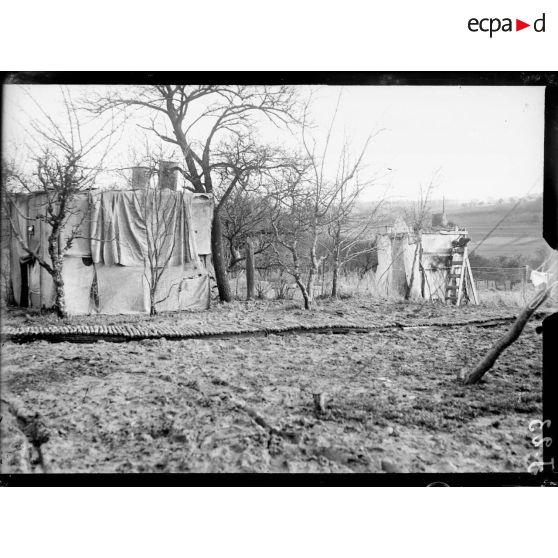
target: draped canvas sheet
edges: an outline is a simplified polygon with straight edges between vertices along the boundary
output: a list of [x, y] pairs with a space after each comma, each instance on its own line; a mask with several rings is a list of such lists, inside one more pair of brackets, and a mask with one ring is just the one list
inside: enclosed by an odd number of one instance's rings
[[[89, 206], [87, 194], [79, 194], [70, 203], [68, 207], [68, 215], [61, 234], [61, 241], [64, 246], [69, 237], [73, 237], [69, 248], [65, 254], [62, 270], [66, 307], [69, 314], [82, 314], [90, 312], [90, 289], [93, 278], [93, 269], [84, 265], [82, 258], [90, 256], [89, 229]], [[36, 262], [31, 270], [29, 282], [31, 306], [36, 307], [53, 307], [55, 300], [55, 294], [54, 283], [50, 274]], [[40, 194], [29, 199], [29, 216], [34, 219], [36, 235], [40, 243], [38, 250], [42, 257], [50, 264], [50, 257], [48, 253], [48, 236], [50, 232], [50, 226], [43, 220], [47, 209], [47, 199], [45, 194]]]
[[388, 235], [378, 235], [376, 241], [378, 265], [375, 274], [376, 287], [380, 295], [389, 295], [391, 290], [391, 275], [390, 271], [391, 259], [391, 241]]
[[[44, 212], [44, 195], [31, 196], [24, 194], [19, 194], [12, 197], [13, 204], [10, 212], [12, 222], [17, 231], [28, 244], [29, 248], [49, 262], [48, 247], [48, 227], [40, 217]], [[35, 262], [32, 266], [23, 269], [28, 269], [29, 305], [40, 308], [43, 299], [49, 304], [53, 298], [53, 284], [50, 275]], [[14, 298], [17, 304], [21, 303], [22, 270], [21, 263], [29, 258], [29, 254], [24, 249], [10, 229], [11, 237], [11, 251], [10, 274]], [[32, 227], [32, 233], [28, 231], [28, 227]]]
[[70, 234], [75, 235], [69, 249], [66, 253], [66, 256], [78, 257], [82, 258], [91, 256], [90, 228], [91, 211], [90, 213], [90, 199], [87, 193], [77, 195], [72, 201], [70, 212], [64, 227], [64, 231], [62, 237], [65, 241]]
[[149, 306], [146, 300], [148, 293], [144, 287], [144, 268], [136, 266], [126, 266], [95, 264], [97, 279], [99, 305], [98, 312], [102, 314], [122, 314], [145, 313], [149, 311]]
[[[21, 283], [22, 280], [20, 266], [21, 259], [25, 257], [26, 253], [21, 246], [20, 242], [16, 238], [11, 231], [10, 262], [10, 273], [14, 298], [17, 304], [20, 305]], [[25, 217], [28, 216], [28, 203], [29, 197], [17, 195], [13, 197], [13, 205], [10, 209], [11, 220], [18, 232], [24, 239], [26, 236], [27, 221]]]
[[213, 213], [213, 201], [210, 196], [202, 195], [198, 195], [193, 197], [192, 206], [192, 226], [196, 240], [197, 250], [199, 255], [207, 255], [211, 254], [211, 232]]
[[158, 311], [206, 309], [209, 305], [210, 286], [207, 272], [198, 257], [197, 241], [193, 228], [195, 224], [192, 208], [194, 196], [188, 192], [181, 193], [168, 190], [152, 191], [111, 191], [97, 194], [92, 203], [91, 232], [91, 251], [96, 270], [99, 300], [99, 312], [108, 314], [131, 313], [148, 313], [150, 308], [150, 292], [151, 266], [165, 268], [157, 286], [156, 298]]
[[[376, 272], [376, 283], [379, 293], [385, 296], [403, 296], [410, 281], [416, 245], [413, 238], [407, 234], [399, 234], [395, 235], [379, 235], [376, 240], [378, 260], [378, 266]], [[414, 263], [415, 271], [411, 296], [420, 296], [420, 278], [418, 272], [418, 259]]]
[[[66, 253], [66, 257], [79, 257], [79, 263], [63, 261], [63, 278], [65, 282], [66, 303], [69, 310], [83, 307], [82, 295], [83, 283], [91, 282], [91, 274], [85, 270], [80, 257], [90, 256], [88, 212], [88, 194], [80, 194], [69, 205], [69, 214], [61, 235], [62, 243], [66, 242], [72, 232], [75, 237], [69, 249]], [[48, 242], [50, 227], [45, 220], [48, 203], [47, 193], [37, 193], [32, 195], [22, 194], [13, 197], [14, 205], [11, 212], [14, 225], [23, 238], [28, 242], [28, 247], [49, 263]], [[31, 307], [52, 307], [54, 303], [54, 285], [51, 275], [36, 262], [29, 269], [28, 279], [29, 289], [29, 303]], [[11, 244], [11, 276], [14, 298], [17, 304], [21, 303], [21, 286], [22, 280], [20, 262], [29, 256], [13, 234]], [[34, 229], [32, 233], [27, 231], [28, 225]], [[85, 302], [89, 303], [89, 293]]]
[[[97, 277], [99, 304], [98, 312], [104, 314], [127, 314], [148, 313], [150, 309], [150, 300], [149, 283], [146, 276], [149, 272], [142, 266], [127, 266], [96, 264], [95, 269]], [[156, 298], [158, 311], [196, 310], [203, 310], [209, 308], [210, 296], [210, 284], [208, 274], [199, 263], [191, 262], [182, 266], [169, 266], [164, 272], [158, 284], [157, 294]]]
[[166, 268], [158, 284], [157, 302], [157, 310], [162, 311], [185, 310], [201, 310], [209, 308], [210, 294], [210, 283], [208, 274], [200, 262], [196, 263], [192, 262], [181, 267], [175, 266]]
[[[163, 233], [162, 240], [152, 239], [160, 253], [159, 260], [164, 265], [169, 255], [168, 264], [159, 285], [158, 299], [162, 299], [157, 310], [171, 310], [204, 309], [208, 307], [210, 290], [208, 273], [198, 258], [192, 206], [192, 201], [196, 199], [192, 194], [163, 191], [154, 204], [131, 191], [109, 191], [77, 196], [62, 235], [63, 242], [72, 229], [78, 232], [63, 261], [66, 303], [69, 314], [84, 314], [94, 311], [110, 314], [149, 312], [149, 286], [146, 276], [147, 231]], [[15, 196], [16, 209], [12, 212], [14, 223], [25, 239], [28, 225], [34, 225], [34, 234], [28, 238], [30, 246], [49, 263], [48, 242], [49, 227], [42, 217], [46, 209], [46, 196], [41, 194]], [[29, 270], [29, 302], [34, 307], [52, 307], [54, 303], [54, 288], [51, 276], [36, 263]], [[28, 255], [13, 234], [10, 245], [11, 257], [11, 277], [15, 300], [20, 305], [21, 283], [20, 261]], [[203, 230], [209, 243], [211, 222], [204, 222], [203, 215], [211, 216], [212, 200], [203, 197], [200, 206], [205, 208], [205, 213], [197, 217], [198, 229]], [[91, 289], [95, 276], [97, 280], [99, 307], [95, 308], [91, 296]], [[142, 210], [155, 207], [159, 209], [146, 218]]]
[[102, 263], [107, 265], [142, 266], [147, 259], [156, 257], [158, 266], [171, 265], [182, 265], [197, 257], [195, 239], [191, 232], [192, 220], [192, 194], [186, 191], [182, 193], [166, 189], [162, 190], [106, 191], [94, 196], [91, 205], [91, 252], [94, 263]]
[[421, 257], [421, 247], [420, 243], [414, 235], [411, 235], [406, 245], [404, 255], [404, 261], [406, 284], [410, 286], [410, 298], [413, 299], [422, 297], [422, 280], [420, 267]]
[[91, 287], [93, 282], [95, 270], [93, 265], [85, 265], [81, 257], [66, 256], [63, 262], [63, 276], [66, 307], [68, 314], [72, 315], [89, 314], [93, 309], [91, 295]]

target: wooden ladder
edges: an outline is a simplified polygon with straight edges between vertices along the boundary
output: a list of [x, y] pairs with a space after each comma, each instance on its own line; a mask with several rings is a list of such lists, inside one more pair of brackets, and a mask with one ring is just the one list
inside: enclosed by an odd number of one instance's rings
[[451, 262], [446, 284], [445, 298], [446, 304], [460, 305], [464, 297], [467, 301], [471, 300], [470, 294], [475, 305], [479, 303], [476, 289], [469, 260], [467, 246], [463, 247], [453, 247], [451, 254]]

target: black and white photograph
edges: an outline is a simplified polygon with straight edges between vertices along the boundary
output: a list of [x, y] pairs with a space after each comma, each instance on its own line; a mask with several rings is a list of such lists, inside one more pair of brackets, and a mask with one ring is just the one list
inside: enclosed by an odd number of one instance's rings
[[8, 476], [54, 474], [230, 473], [315, 474], [369, 474], [374, 483], [397, 484], [401, 474], [437, 474], [441, 484], [460, 474], [514, 474], [533, 479], [556, 466], [543, 450], [551, 439], [543, 411], [543, 333], [558, 309], [558, 255], [543, 237], [543, 194], [548, 136], [548, 104], [545, 83], [464, 85], [445, 77], [434, 84], [335, 82], [316, 79], [290, 85], [287, 79], [239, 79], [231, 85], [210, 76], [205, 84], [118, 83], [118, 73], [105, 83], [93, 74], [90, 82], [42, 78], [40, 73], [8, 76], [2, 89], [1, 264], [1, 473]]

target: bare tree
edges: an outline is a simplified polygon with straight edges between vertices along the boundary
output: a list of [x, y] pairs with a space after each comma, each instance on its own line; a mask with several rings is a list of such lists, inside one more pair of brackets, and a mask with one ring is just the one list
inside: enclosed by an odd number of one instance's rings
[[177, 228], [180, 226], [177, 209], [182, 200], [182, 193], [158, 187], [148, 188], [144, 190], [133, 190], [133, 194], [140, 221], [145, 233], [145, 250], [142, 254], [144, 266], [144, 277], [148, 286], [150, 299], [150, 316], [157, 314], [157, 305], [166, 300], [171, 294], [174, 288], [180, 289], [180, 282], [170, 285], [164, 294], [160, 292], [161, 280], [168, 267], [176, 247], [176, 240], [179, 236]]
[[225, 203], [222, 210], [223, 236], [227, 242], [229, 251], [228, 270], [232, 270], [246, 260], [242, 250], [248, 239], [253, 244], [253, 256], [261, 255], [271, 250], [273, 238], [270, 225], [271, 211], [271, 204], [267, 196], [258, 192], [247, 191], [239, 189]]
[[[213, 194], [215, 198], [212, 233], [212, 257], [219, 294], [222, 301], [232, 301], [232, 294], [227, 277], [222, 238], [221, 213], [225, 202], [236, 188], [246, 184], [246, 173], [255, 170], [252, 166], [231, 165], [229, 160], [221, 156], [225, 150], [215, 148], [219, 143], [233, 136], [240, 142], [251, 134], [259, 114], [277, 126], [291, 123], [296, 103], [295, 88], [285, 86], [275, 87], [261, 87], [230, 85], [157, 85], [133, 88], [128, 95], [113, 91], [88, 103], [89, 108], [98, 114], [114, 108], [147, 110], [151, 123], [145, 127], [163, 141], [180, 148], [185, 165], [180, 170], [195, 192]], [[226, 168], [228, 172], [215, 172]]]
[[[99, 126], [95, 132], [85, 136], [78, 111], [68, 91], [61, 89], [66, 118], [64, 125], [59, 124], [36, 103], [45, 121], [31, 121], [31, 139], [35, 144], [30, 150], [33, 170], [29, 173], [24, 170], [12, 169], [2, 190], [2, 207], [13, 234], [27, 254], [52, 276], [55, 290], [55, 310], [60, 318], [67, 315], [64, 293], [64, 283], [62, 271], [63, 258], [77, 238], [86, 215], [79, 210], [76, 202], [79, 195], [91, 189], [107, 155], [114, 132], [114, 123], [112, 119]], [[40, 253], [32, 248], [17, 224], [16, 217], [19, 211], [13, 196], [15, 191], [30, 193], [40, 191], [43, 200], [41, 206], [44, 212], [37, 217], [48, 225], [48, 258], [43, 258]], [[68, 223], [76, 217], [78, 221], [68, 230]]]
[[313, 216], [312, 193], [306, 182], [305, 175], [307, 168], [297, 168], [294, 164], [292, 169], [283, 169], [274, 182], [274, 187], [271, 193], [274, 205], [271, 217], [271, 224], [275, 237], [275, 241], [272, 246], [277, 258], [277, 265], [292, 276], [300, 290], [307, 310], [311, 309], [313, 301], [312, 284], [312, 275], [307, 271], [316, 263], [311, 263], [309, 256], [314, 242]]
[[434, 191], [439, 174], [439, 169], [433, 175], [426, 187], [421, 184], [419, 186], [419, 199], [410, 205], [406, 211], [406, 219], [411, 226], [414, 232], [416, 233], [424, 229], [431, 220], [432, 209], [431, 205], [432, 199], [432, 195]]
[[[2, 308], [12, 300], [12, 295], [10, 275], [11, 268], [10, 255], [10, 233], [11, 227], [8, 219], [1, 218], [0, 223], [1, 228], [0, 233], [0, 304]], [[0, 190], [3, 194], [7, 187], [8, 182], [12, 180], [15, 171], [13, 161], [8, 161], [2, 156], [1, 163]], [[2, 194], [2, 203], [6, 197]]]
[[[318, 151], [317, 141], [309, 136], [308, 110], [309, 102], [305, 108], [302, 123], [301, 139], [309, 165], [308, 183], [310, 188], [311, 209], [309, 226], [310, 238], [310, 265], [306, 290], [312, 295], [314, 281], [322, 261], [327, 255], [318, 256], [318, 241], [323, 231], [329, 229], [333, 244], [333, 257], [334, 277], [333, 296], [337, 296], [337, 280], [341, 258], [355, 243], [343, 245], [342, 232], [354, 208], [358, 195], [369, 182], [360, 182], [358, 176], [363, 164], [363, 160], [371, 140], [381, 131], [369, 135], [356, 157], [352, 159], [349, 152], [348, 141], [344, 142], [338, 161], [335, 178], [328, 179], [326, 169], [332, 135], [341, 99], [340, 93], [331, 119], [322, 150]], [[359, 235], [365, 234], [365, 229]]]
[[[348, 256], [369, 226], [353, 231], [357, 238], [346, 239], [349, 219], [353, 212], [358, 195], [370, 181], [359, 180], [359, 174], [370, 141], [379, 131], [369, 136], [355, 158], [350, 157], [348, 142], [346, 140], [337, 161], [336, 174], [331, 178], [328, 169], [329, 150], [333, 137], [333, 131], [341, 97], [339, 96], [323, 145], [320, 149], [317, 140], [309, 135], [311, 126], [308, 117], [311, 98], [304, 109], [301, 127], [301, 141], [304, 155], [293, 162], [292, 168], [281, 176], [273, 194], [275, 201], [272, 223], [276, 241], [274, 249], [281, 262], [281, 266], [290, 273], [301, 291], [306, 309], [312, 308], [314, 297], [314, 283], [322, 263], [329, 254], [333, 254], [334, 270], [334, 294], [337, 294], [337, 280], [340, 264], [358, 255]], [[330, 235], [330, 244], [323, 243], [325, 233]], [[290, 254], [289, 261], [285, 261], [285, 254]]]
[[406, 286], [405, 295], [405, 301], [410, 299], [415, 277], [415, 270], [417, 259], [420, 263], [421, 238], [423, 229], [431, 222], [431, 201], [439, 171], [436, 171], [425, 189], [422, 184], [419, 187], [419, 199], [407, 209], [406, 216], [407, 220], [410, 224], [415, 236], [415, 248], [410, 278]]
[[362, 248], [362, 241], [370, 231], [378, 215], [383, 200], [378, 201], [367, 215], [359, 222], [355, 222], [355, 212], [358, 198], [364, 189], [372, 184], [372, 180], [359, 180], [358, 172], [362, 162], [362, 157], [367, 146], [368, 141], [355, 162], [351, 162], [347, 142], [345, 142], [341, 154], [335, 181], [335, 200], [331, 207], [329, 214], [330, 223], [326, 228], [329, 242], [324, 245], [330, 256], [332, 264], [332, 282], [331, 297], [338, 297], [338, 279], [340, 270], [348, 263], [371, 250], [369, 246]]

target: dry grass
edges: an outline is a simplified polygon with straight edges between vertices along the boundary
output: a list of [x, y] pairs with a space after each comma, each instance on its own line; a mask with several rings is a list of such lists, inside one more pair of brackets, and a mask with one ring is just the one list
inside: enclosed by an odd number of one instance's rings
[[[374, 273], [370, 272], [362, 276], [357, 272], [341, 273], [338, 284], [338, 298], [342, 299], [354, 297], [372, 300], [379, 303], [396, 303], [404, 300], [399, 296], [387, 296], [379, 291], [377, 287]], [[504, 308], [512, 310], [524, 307], [533, 296], [537, 290], [530, 284], [525, 287], [517, 287], [512, 290], [478, 289], [480, 307], [497, 308]], [[302, 300], [298, 287], [287, 277], [275, 277], [270, 280], [261, 280], [256, 283], [256, 291], [259, 299], [270, 300]], [[327, 300], [331, 296], [332, 278], [330, 273], [320, 276], [315, 286], [314, 295], [318, 300]], [[233, 292], [238, 300], [243, 300], [246, 292], [245, 274], [241, 271], [232, 281]], [[422, 304], [426, 302], [429, 306], [432, 303], [425, 301], [418, 301]]]

